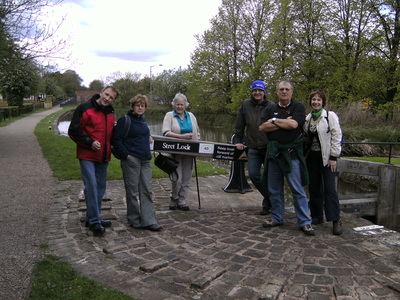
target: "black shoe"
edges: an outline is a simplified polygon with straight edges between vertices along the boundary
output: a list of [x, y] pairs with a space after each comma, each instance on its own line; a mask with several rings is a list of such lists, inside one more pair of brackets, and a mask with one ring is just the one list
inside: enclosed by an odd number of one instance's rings
[[337, 220], [339, 221], [334, 221], [333, 224], [333, 233], [334, 235], [338, 235], [342, 234], [343, 230], [342, 229], [342, 224], [341, 220]]
[[141, 225], [136, 225], [130, 224], [130, 228], [131, 227], [135, 229], [143, 229], [143, 226]]
[[161, 225], [157, 224], [154, 224], [144, 227], [141, 228], [152, 231], [160, 231], [164, 228]]
[[306, 235], [313, 236], [315, 235], [315, 231], [313, 229], [311, 225], [306, 225], [300, 228], [300, 230], [304, 232]]
[[104, 227], [99, 223], [94, 223], [96, 224], [92, 224], [89, 226], [89, 230], [93, 232], [94, 236], [103, 236], [106, 231]]
[[322, 219], [316, 218], [312, 218], [312, 225], [314, 225], [323, 224], [324, 222], [324, 220]]
[[188, 211], [191, 209], [186, 205], [177, 205], [177, 208], [180, 210], [184, 211]]
[[[107, 220], [102, 220], [101, 222], [101, 226], [103, 226], [105, 228], [111, 227], [112, 225], [111, 221]], [[85, 223], [85, 227], [89, 227], [89, 223], [87, 220]]]
[[262, 208], [261, 212], [260, 210], [260, 215], [266, 215], [270, 214], [270, 209], [268, 208]]

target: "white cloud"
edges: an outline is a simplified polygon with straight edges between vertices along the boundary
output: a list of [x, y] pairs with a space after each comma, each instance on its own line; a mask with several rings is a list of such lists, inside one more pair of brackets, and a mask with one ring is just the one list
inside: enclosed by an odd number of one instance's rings
[[63, 25], [63, 33], [72, 36], [70, 49], [72, 54], [71, 60], [67, 62], [63, 61], [58, 62], [60, 68], [66, 69], [71, 68], [79, 74], [87, 86], [93, 79], [101, 79], [113, 72], [136, 72], [145, 75], [149, 74], [150, 65], [163, 64], [152, 69], [153, 73], [158, 73], [164, 69], [185, 68], [189, 64], [191, 51], [193, 52], [197, 43], [194, 34], [201, 34], [210, 27], [210, 19], [217, 14], [221, 0], [152, 0], [148, 1], [138, 0], [100, 0], [74, 1], [70, 0], [63, 4], [59, 13], [67, 15], [67, 19]]

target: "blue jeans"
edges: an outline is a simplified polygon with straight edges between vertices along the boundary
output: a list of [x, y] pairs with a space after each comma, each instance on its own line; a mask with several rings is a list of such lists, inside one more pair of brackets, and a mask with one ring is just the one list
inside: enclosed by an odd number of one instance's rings
[[252, 182], [257, 189], [263, 196], [262, 206], [263, 210], [269, 210], [271, 207], [271, 203], [269, 197], [268, 191], [267, 182], [261, 180], [261, 168], [264, 163], [266, 153], [266, 149], [261, 149], [249, 148], [247, 153], [248, 161], [247, 166], [248, 164], [248, 169], [249, 177]]
[[304, 188], [302, 185], [300, 165], [299, 160], [292, 160], [292, 170], [289, 174], [284, 174], [274, 160], [268, 160], [268, 186], [270, 198], [272, 206], [271, 212], [273, 221], [277, 223], [284, 223], [284, 217], [285, 204], [284, 193], [284, 180], [285, 176], [290, 187], [293, 197], [295, 211], [297, 218], [299, 228], [311, 224], [311, 220], [308, 214], [308, 199]]
[[108, 163], [100, 163], [81, 159], [80, 161], [81, 173], [84, 185], [84, 192], [87, 209], [86, 215], [86, 219], [89, 223], [89, 225], [102, 222], [100, 216], [102, 200], [105, 193], [106, 187], [106, 183]]

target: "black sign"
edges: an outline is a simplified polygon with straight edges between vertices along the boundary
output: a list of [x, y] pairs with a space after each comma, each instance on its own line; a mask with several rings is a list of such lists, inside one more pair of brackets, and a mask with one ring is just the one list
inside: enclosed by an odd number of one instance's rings
[[230, 144], [219, 144], [211, 142], [203, 141], [187, 141], [182, 139], [168, 138], [160, 136], [153, 136], [154, 140], [154, 143], [151, 150], [161, 152], [186, 155], [208, 157], [221, 160], [240, 160], [244, 161], [247, 160], [246, 156], [243, 150], [238, 150], [234, 145]]

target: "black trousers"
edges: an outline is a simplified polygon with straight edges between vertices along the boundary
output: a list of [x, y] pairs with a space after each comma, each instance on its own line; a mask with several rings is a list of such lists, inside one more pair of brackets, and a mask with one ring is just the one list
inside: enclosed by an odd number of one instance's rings
[[321, 151], [310, 151], [306, 160], [309, 177], [309, 192], [310, 198], [309, 205], [312, 218], [323, 220], [323, 216], [325, 211], [326, 221], [338, 221], [340, 218], [340, 209], [337, 191], [337, 172], [332, 172], [329, 166], [323, 166]]

